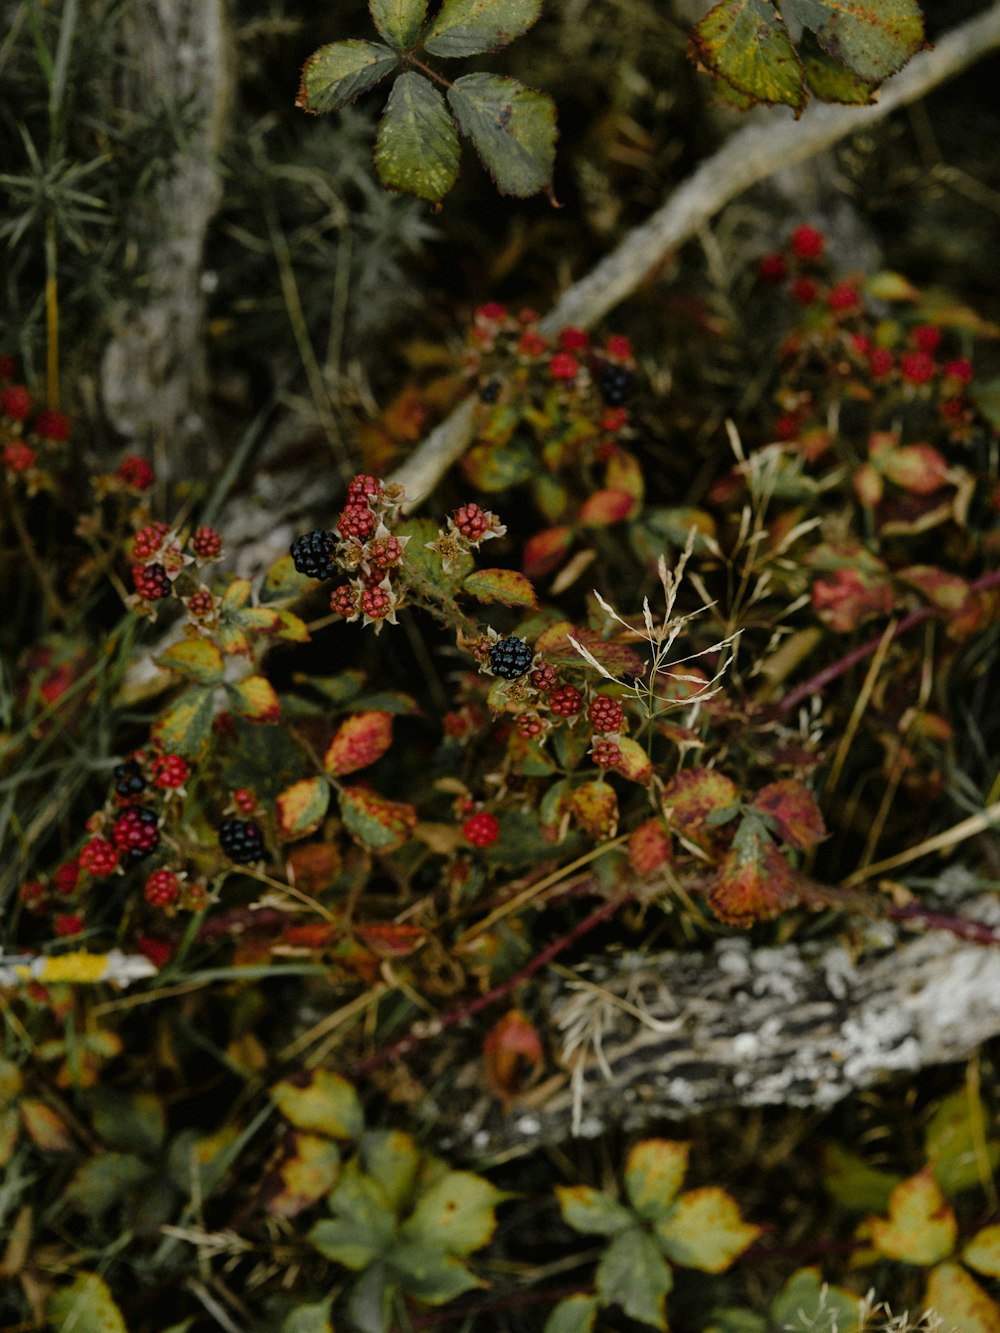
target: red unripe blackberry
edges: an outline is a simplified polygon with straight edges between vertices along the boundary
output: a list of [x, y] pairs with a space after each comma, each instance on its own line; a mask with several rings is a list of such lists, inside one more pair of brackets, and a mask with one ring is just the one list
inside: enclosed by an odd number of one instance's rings
[[793, 300], [802, 305], [809, 305], [815, 302], [819, 294], [818, 285], [810, 278], [798, 278], [791, 285], [789, 290]]
[[360, 609], [364, 617], [377, 621], [387, 617], [393, 612], [393, 599], [390, 593], [380, 586], [365, 588], [361, 595]]
[[787, 275], [787, 262], [783, 254], [779, 252], [772, 252], [761, 257], [758, 263], [758, 275], [763, 282], [771, 284], [781, 283]]
[[174, 955], [174, 946], [170, 941], [153, 937], [141, 937], [136, 941], [138, 950], [158, 968], [164, 967]]
[[480, 848], [485, 848], [494, 844], [498, 839], [500, 827], [498, 819], [492, 814], [486, 811], [481, 811], [471, 816], [463, 825], [463, 834], [467, 841]]
[[357, 474], [348, 485], [346, 498], [348, 503], [366, 503], [369, 497], [374, 497], [380, 495], [382, 491], [382, 484], [376, 477], [366, 474]]
[[454, 526], [468, 541], [473, 542], [479, 541], [490, 529], [492, 524], [492, 515], [486, 513], [474, 501], [457, 509], [453, 516]]
[[0, 391], [0, 408], [7, 417], [14, 421], [24, 421], [30, 413], [32, 404], [32, 398], [27, 388], [23, 385], [13, 384]]
[[295, 539], [292, 544], [290, 550], [295, 569], [305, 576], [318, 579], [328, 579], [334, 577], [338, 571], [333, 557], [337, 543], [335, 535], [329, 531], [318, 529], [309, 532]]
[[262, 830], [255, 821], [230, 818], [223, 820], [218, 829], [219, 844], [223, 852], [229, 859], [238, 864], [249, 864], [261, 859], [264, 854], [264, 843]]
[[525, 675], [530, 668], [534, 655], [533, 651], [526, 641], [514, 636], [499, 639], [492, 647], [489, 654], [490, 667], [495, 674], [505, 679], [515, 680]]
[[900, 368], [903, 379], [914, 384], [924, 384], [933, 378], [936, 369], [935, 364], [931, 356], [924, 351], [902, 354], [900, 361]]
[[233, 792], [233, 802], [237, 808], [244, 814], [250, 815], [256, 807], [257, 803], [256, 793], [249, 789], [241, 787]]
[[892, 371], [894, 364], [893, 353], [886, 348], [876, 346], [871, 351], [869, 357], [869, 369], [873, 378], [882, 378]]
[[40, 438], [52, 441], [63, 441], [69, 438], [71, 427], [70, 420], [68, 416], [51, 408], [43, 408], [36, 416], [32, 424], [32, 430]]
[[33, 448], [22, 440], [16, 439], [3, 446], [2, 459], [4, 466], [12, 473], [26, 472], [37, 463], [37, 453]]
[[138, 561], [148, 560], [159, 550], [170, 530], [168, 524], [161, 522], [153, 522], [137, 531], [133, 537], [132, 546], [132, 554], [134, 559]]
[[146, 601], [154, 601], [163, 599], [170, 596], [172, 588], [171, 582], [164, 566], [157, 561], [146, 566], [135, 566], [133, 570], [133, 581], [137, 593]]
[[596, 741], [590, 752], [593, 762], [601, 768], [612, 768], [622, 761], [622, 754], [618, 745], [614, 742], [606, 739]]
[[189, 767], [187, 761], [181, 756], [173, 754], [168, 754], [155, 757], [152, 763], [152, 770], [154, 785], [161, 789], [175, 789], [183, 786], [189, 775]]
[[158, 846], [160, 838], [157, 813], [149, 808], [140, 806], [129, 806], [117, 817], [112, 825], [112, 838], [116, 847], [127, 855], [129, 860], [134, 861], [149, 855]]
[[337, 532], [342, 539], [356, 538], [362, 542], [371, 534], [376, 524], [375, 516], [365, 502], [352, 502], [346, 504], [339, 518], [337, 526]]
[[60, 937], [67, 937], [80, 934], [84, 928], [84, 918], [78, 914], [61, 913], [56, 916], [53, 923], [53, 929], [55, 934]]
[[581, 363], [568, 351], [557, 351], [551, 358], [549, 365], [549, 372], [553, 378], [566, 381], [574, 381], [579, 372]]
[[144, 890], [145, 899], [152, 907], [165, 908], [170, 906], [177, 901], [180, 890], [180, 885], [177, 875], [168, 868], [162, 868], [153, 872], [147, 879]]
[[799, 259], [808, 260], [821, 258], [825, 248], [825, 238], [823, 233], [808, 225], [801, 225], [793, 231], [790, 239], [791, 247], [794, 253]]
[[588, 710], [588, 718], [595, 732], [602, 733], [616, 733], [620, 731], [623, 720], [623, 708], [619, 701], [603, 696], [599, 696], [590, 703]]
[[142, 491], [148, 490], [155, 483], [155, 473], [148, 461], [136, 455], [127, 455], [122, 461], [117, 471], [117, 477], [127, 485], [135, 490]]
[[915, 327], [912, 331], [913, 340], [918, 350], [925, 353], [931, 354], [936, 351], [941, 342], [942, 334], [940, 329], [933, 325], [921, 325]]
[[369, 545], [368, 552], [369, 558], [372, 564], [383, 570], [399, 564], [403, 558], [404, 552], [403, 546], [397, 537], [391, 533], [385, 536], [373, 539]]
[[195, 555], [202, 559], [214, 559], [222, 552], [222, 539], [219, 533], [211, 527], [204, 525], [195, 530], [190, 539], [190, 546]]
[[574, 326], [566, 326], [560, 332], [558, 338], [560, 348], [564, 351], [570, 352], [583, 349], [589, 346], [589, 335], [585, 329]]
[[558, 679], [555, 669], [550, 663], [543, 663], [531, 673], [531, 682], [542, 694], [547, 693], [556, 686]]
[[543, 733], [545, 724], [537, 713], [527, 712], [519, 715], [517, 719], [517, 729], [520, 736], [525, 739], [531, 740]]
[[119, 850], [110, 842], [100, 836], [90, 839], [82, 848], [78, 857], [80, 867], [93, 877], [102, 878], [112, 874], [118, 865], [120, 858]]
[[53, 875], [53, 882], [58, 892], [64, 895], [72, 894], [76, 889], [79, 881], [80, 869], [79, 862], [74, 859], [59, 865]]
[[330, 602], [331, 610], [347, 618], [354, 616], [358, 613], [358, 606], [359, 598], [358, 589], [352, 584], [343, 584], [334, 589], [331, 595]]
[[552, 712], [561, 717], [568, 718], [578, 715], [582, 706], [583, 696], [575, 687], [569, 684], [564, 684], [551, 692], [548, 699], [548, 705]]
[[964, 384], [970, 383], [973, 378], [973, 367], [967, 359], [961, 358], [945, 364], [943, 372], [945, 377], [957, 380]]

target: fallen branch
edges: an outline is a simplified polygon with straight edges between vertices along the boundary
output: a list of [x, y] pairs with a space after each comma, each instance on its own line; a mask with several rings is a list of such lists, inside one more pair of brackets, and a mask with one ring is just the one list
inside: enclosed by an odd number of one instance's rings
[[[634, 291], [671, 251], [696, 235], [703, 226], [731, 200], [780, 169], [799, 164], [855, 132], [868, 128], [895, 110], [916, 100], [1000, 46], [1000, 7], [1000, 3], [943, 36], [935, 48], [921, 54], [880, 90], [878, 102], [866, 108], [812, 104], [798, 122], [791, 119], [787, 109], [775, 108], [731, 136], [645, 223], [633, 229], [617, 247], [564, 293], [539, 326], [549, 336], [568, 324], [588, 328]], [[460, 458], [472, 439], [475, 400], [467, 399], [439, 424], [390, 478], [405, 487], [412, 510], [430, 494], [447, 469]]]

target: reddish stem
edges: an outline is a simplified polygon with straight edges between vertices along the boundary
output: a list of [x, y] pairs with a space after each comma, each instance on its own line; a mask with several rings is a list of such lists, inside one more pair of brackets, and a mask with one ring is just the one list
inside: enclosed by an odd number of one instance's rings
[[632, 896], [629, 892], [620, 897], [607, 901], [536, 955], [524, 967], [486, 993], [431, 1020], [418, 1021], [406, 1035], [391, 1044], [378, 1049], [354, 1067], [351, 1076], [356, 1079], [391, 1061], [401, 1058], [422, 1041], [440, 1034], [443, 1030], [467, 1020], [486, 1008], [509, 995], [516, 987], [549, 963], [555, 957], [610, 916]]
[[[883, 641], [883, 635], [878, 635], [850, 652], [789, 692], [777, 705], [780, 714], [786, 715], [812, 695], [819, 693], [833, 681], [859, 663], [875, 653]], [[917, 609], [901, 619], [894, 628], [892, 640], [938, 612], [938, 607], [926, 606]], [[970, 585], [970, 592], [983, 592], [1000, 585], [1000, 569], [984, 575]]]
[[947, 931], [960, 938], [988, 946], [1000, 947], [1000, 935], [986, 923], [972, 919], [952, 916], [944, 913], [932, 911], [913, 904], [907, 906], [886, 908], [886, 915], [894, 920], [903, 922], [910, 921], [921, 924], [931, 929]]

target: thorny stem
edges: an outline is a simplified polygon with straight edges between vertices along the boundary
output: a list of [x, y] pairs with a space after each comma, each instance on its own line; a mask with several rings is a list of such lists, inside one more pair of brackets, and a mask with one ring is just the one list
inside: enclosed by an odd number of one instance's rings
[[430, 1022], [421, 1021], [413, 1025], [404, 1037], [379, 1049], [356, 1065], [352, 1071], [352, 1078], [364, 1076], [385, 1064], [400, 1059], [423, 1041], [436, 1036], [448, 1028], [463, 1022], [507, 996], [521, 984], [579, 939], [609, 918], [633, 896], [630, 890], [616, 898], [606, 901], [571, 929], [544, 948], [522, 968], [486, 993], [467, 1003], [455, 1007]]
[[[786, 715], [810, 697], [823, 691], [828, 685], [862, 661], [876, 652], [883, 641], [884, 634], [880, 634], [862, 644], [788, 693], [777, 706], [780, 715]], [[926, 606], [917, 609], [901, 619], [895, 627], [891, 639], [896, 639], [902, 634], [938, 612], [938, 607]], [[970, 592], [982, 592], [1000, 586], [1000, 570], [994, 570], [968, 585]]]

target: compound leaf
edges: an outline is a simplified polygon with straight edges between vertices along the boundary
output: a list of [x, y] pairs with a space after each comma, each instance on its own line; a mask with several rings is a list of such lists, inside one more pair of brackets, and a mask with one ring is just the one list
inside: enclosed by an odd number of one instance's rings
[[596, 1291], [603, 1305], [617, 1304], [632, 1318], [661, 1330], [666, 1330], [665, 1299], [673, 1284], [673, 1271], [662, 1257], [653, 1238], [637, 1228], [632, 1228], [615, 1237], [603, 1255], [596, 1272]]
[[472, 141], [480, 158], [501, 193], [527, 198], [550, 185], [555, 153], [556, 127], [555, 106], [551, 98], [508, 77], [476, 72], [459, 78], [448, 91], [448, 101], [459, 127]]
[[422, 75], [409, 72], [399, 76], [395, 82], [378, 129], [375, 148], [375, 165], [382, 183], [388, 188], [414, 195], [435, 203], [447, 194], [457, 179], [460, 153], [457, 133], [442, 96]]

